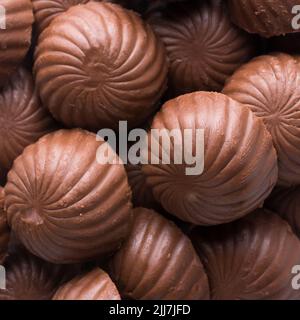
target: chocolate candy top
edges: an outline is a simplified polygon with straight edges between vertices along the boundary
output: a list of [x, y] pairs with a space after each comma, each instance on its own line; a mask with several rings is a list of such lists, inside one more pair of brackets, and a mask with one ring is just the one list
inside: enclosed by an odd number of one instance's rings
[[33, 253], [48, 261], [56, 263], [72, 263], [96, 258], [112, 252], [119, 247], [122, 241], [128, 235], [131, 222], [131, 192], [128, 184], [125, 170], [123, 164], [99, 164], [96, 160], [96, 154], [99, 147], [107, 143], [103, 141], [96, 141], [96, 135], [77, 129], [75, 130], [61, 130], [43, 137], [36, 143], [26, 148], [22, 155], [16, 160], [13, 167], [8, 176], [8, 182], [5, 187], [6, 197], [5, 202], [7, 210], [8, 222], [22, 243]]
[[292, 28], [292, 20], [294, 16], [291, 9], [296, 5], [299, 5], [299, 1], [295, 0], [274, 0], [270, 1], [262, 0], [229, 0], [230, 15], [231, 15], [233, 22], [243, 29], [250, 33], [256, 33], [267, 38], [277, 35], [280, 35], [296, 31]]
[[171, 5], [160, 12], [153, 12], [149, 19], [155, 31], [162, 39], [166, 46], [170, 64], [169, 79], [171, 90], [171, 94], [176, 95], [200, 90], [209, 91], [221, 91], [226, 79], [242, 64], [251, 58], [254, 52], [254, 47], [251, 37], [232, 24], [226, 10], [225, 4], [218, 0], [213, 1], [186, 2]]
[[184, 299], [209, 299], [209, 288], [207, 278], [202, 265], [190, 241], [174, 224], [153, 211], [143, 208], [138, 208], [134, 210], [134, 222], [130, 236], [113, 258], [110, 265], [111, 274], [117, 285], [123, 297], [146, 300], [161, 299], [171, 299], [175, 300]]
[[[257, 117], [246, 107], [220, 93], [197, 92], [181, 96], [166, 103], [155, 117], [151, 129], [179, 130], [181, 138], [184, 142], [185, 130], [192, 130], [191, 138], [186, 143], [190, 143], [194, 151], [199, 144], [196, 140], [196, 130], [204, 129], [204, 172], [199, 174], [187, 175], [186, 169], [196, 165], [188, 165], [183, 154], [183, 164], [177, 164], [171, 159], [171, 164], [162, 164], [162, 154], [158, 156], [160, 164], [148, 164], [143, 166], [143, 170], [146, 175], [147, 182], [152, 188], [155, 197], [168, 212], [185, 221], [200, 225], [209, 225], [220, 224], [232, 221], [246, 214], [259, 207], [271, 192], [277, 181], [277, 160], [271, 137], [261, 120]], [[197, 161], [203, 160], [203, 155], [199, 152]], [[174, 154], [174, 144], [171, 143], [171, 155]], [[156, 153], [149, 148], [149, 157]], [[162, 139], [158, 139], [161, 148]]]
[[278, 54], [267, 55], [258, 57], [240, 68], [227, 83], [223, 91], [227, 95], [250, 108], [258, 117], [262, 118], [267, 128], [272, 136], [274, 145], [278, 154], [279, 176], [279, 184], [286, 186], [296, 185], [300, 184], [300, 61], [299, 57], [295, 57], [285, 54], [278, 53]]
[[110, 278], [108, 274], [99, 268], [95, 268], [95, 269], [86, 274], [77, 277], [60, 287], [53, 297], [53, 300], [120, 300], [120, 296], [116, 287]]
[[36, 80], [42, 100], [56, 118], [68, 126], [82, 127], [97, 130], [103, 127], [116, 128], [119, 120], [128, 120], [130, 126], [134, 126], [144, 122], [157, 108], [157, 103], [165, 89], [166, 84], [167, 64], [165, 51], [162, 43], [157, 38], [149, 26], [143, 22], [138, 15], [115, 4], [91, 2], [87, 4], [72, 7], [65, 13], [58, 16], [42, 34], [39, 39], [35, 57], [35, 66]]
[[300, 299], [299, 290], [294, 290], [292, 286], [292, 279], [295, 275], [291, 272], [293, 267], [300, 264], [300, 242], [293, 232], [288, 224], [277, 215], [260, 209], [254, 213], [238, 221], [225, 225], [211, 228], [206, 230], [200, 229], [195, 229], [192, 236], [196, 249], [199, 253], [208, 274], [212, 298], [216, 300], [235, 300], [240, 299], [245, 300], [279, 299]]
[[[30, 0], [1, 0], [1, 16], [4, 14], [5, 20], [5, 25], [3, 25], [3, 19], [1, 18], [0, 35], [0, 88], [7, 82], [8, 78], [22, 62], [30, 46], [33, 18], [32, 4]], [[6, 11], [2, 13], [3, 7]]]
[[7, 224], [6, 213], [4, 210], [4, 190], [1, 186], [0, 189], [0, 265], [4, 260], [7, 254], [8, 245], [9, 241], [9, 229]]

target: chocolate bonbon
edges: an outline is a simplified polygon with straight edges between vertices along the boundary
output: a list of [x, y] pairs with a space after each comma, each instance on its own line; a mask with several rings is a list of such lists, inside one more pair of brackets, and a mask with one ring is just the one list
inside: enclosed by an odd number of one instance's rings
[[212, 299], [217, 300], [269, 300], [300, 299], [299, 290], [294, 290], [292, 286], [292, 279], [294, 275], [292, 271], [293, 267], [300, 264], [300, 241], [292, 231], [289, 225], [276, 214], [261, 209], [238, 221], [226, 225], [214, 227], [206, 231], [195, 229], [192, 236], [196, 249], [199, 253], [207, 271], [210, 284]]
[[55, 294], [52, 300], [120, 300], [120, 296], [116, 287], [110, 278], [108, 274], [99, 268], [96, 268], [86, 274], [81, 275], [73, 279], [67, 283], [61, 286]]
[[167, 62], [164, 47], [148, 25], [144, 23], [138, 15], [115, 4], [90, 2], [90, 3], [73, 7], [63, 14], [59, 15], [40, 37], [35, 56], [35, 67], [36, 80], [42, 100], [56, 118], [69, 127], [80, 127], [96, 130], [107, 127], [116, 129], [119, 120], [127, 120], [130, 126], [136, 126], [142, 123], [156, 110], [158, 101], [166, 87]]
[[147, 300], [145, 299], [171, 299], [175, 300], [186, 299], [191, 299], [196, 300], [209, 298], [209, 288], [207, 278], [201, 262], [197, 256], [195, 251], [190, 241], [174, 224], [153, 211], [143, 208], [134, 209], [134, 222], [130, 236], [113, 258], [110, 264], [110, 271], [113, 279], [117, 285], [120, 293], [126, 298]]
[[16, 69], [20, 65], [26, 54], [30, 46], [33, 18], [32, 4], [30, 0], [1, 0], [0, 15], [1, 13], [0, 22], [0, 87], [2, 87], [6, 82], [8, 78]]
[[279, 177], [279, 184], [285, 186], [290, 186], [300, 184], [300, 105], [299, 101], [300, 95], [300, 61], [299, 57], [281, 53], [277, 53], [258, 57], [242, 67], [230, 78], [223, 91], [227, 95], [250, 108], [258, 117], [262, 118], [267, 128], [272, 136], [274, 145], [278, 155]]
[[149, 16], [149, 21], [158, 35], [161, 37], [166, 47], [170, 62], [169, 79], [169, 83], [171, 94], [176, 95], [199, 90], [216, 91], [221, 91], [225, 81], [240, 65], [250, 59], [254, 53], [254, 46], [251, 37], [234, 26], [226, 12], [226, 8], [221, 1], [200, 1], [195, 3], [191, 2], [176, 3], [169, 6], [162, 11], [154, 12]]
[[7, 251], [9, 242], [9, 237], [10, 233], [9, 228], [7, 223], [6, 214], [4, 210], [4, 190], [1, 186], [0, 189], [0, 265], [4, 260], [7, 255]]
[[131, 192], [128, 184], [125, 170], [123, 164], [101, 164], [96, 161], [96, 154], [99, 147], [107, 143], [103, 141], [96, 141], [96, 135], [79, 129], [73, 130], [61, 130], [43, 137], [36, 143], [26, 148], [21, 156], [14, 162], [14, 166], [8, 175], [8, 181], [5, 187], [6, 196], [5, 200], [8, 222], [17, 236], [29, 251], [46, 260], [55, 263], [73, 263], [97, 258], [110, 253], [117, 249], [129, 232], [131, 220]]
[[[181, 96], [166, 103], [155, 117], [151, 129], [164, 130], [180, 130], [180, 136], [184, 137], [186, 130], [192, 130], [192, 135], [186, 144], [191, 143], [194, 151], [198, 144], [196, 130], [204, 130], [204, 156], [200, 152], [196, 157], [196, 161], [204, 160], [204, 171], [199, 173], [187, 174], [187, 168], [193, 166], [187, 164], [183, 157], [183, 164], [175, 164], [174, 159], [168, 164], [163, 164], [162, 154], [159, 155], [159, 164], [147, 164], [143, 166], [143, 171], [146, 175], [146, 181], [152, 188], [155, 197], [162, 205], [166, 211], [185, 221], [201, 225], [211, 225], [225, 223], [237, 219], [259, 207], [271, 192], [277, 181], [277, 159], [271, 136], [266, 129], [262, 120], [257, 117], [246, 107], [220, 93], [197, 92]], [[151, 148], [152, 143], [149, 143], [149, 158], [156, 154]], [[157, 140], [161, 146], [162, 140], [149, 135], [149, 139]], [[172, 144], [170, 155], [174, 154], [174, 144]]]

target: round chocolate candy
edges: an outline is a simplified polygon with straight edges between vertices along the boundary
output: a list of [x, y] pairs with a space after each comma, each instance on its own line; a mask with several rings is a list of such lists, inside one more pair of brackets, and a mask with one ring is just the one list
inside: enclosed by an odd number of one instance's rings
[[[257, 117], [246, 107], [220, 93], [196, 92], [181, 96], [166, 103], [154, 119], [152, 126], [160, 135], [149, 134], [148, 151], [148, 158], [149, 164], [143, 165], [143, 171], [146, 175], [146, 181], [152, 188], [155, 197], [168, 212], [187, 222], [199, 225], [212, 225], [226, 223], [239, 218], [259, 207], [271, 192], [277, 181], [277, 160], [271, 137], [264, 125], [262, 120]], [[167, 130], [170, 138], [169, 159], [165, 159], [162, 151], [157, 154], [155, 145], [158, 144], [160, 149], [165, 150], [167, 146], [163, 133]], [[175, 155], [181, 155], [180, 163], [175, 161]], [[150, 159], [155, 159], [157, 164], [151, 164]], [[203, 173], [201, 166], [204, 160]], [[204, 143], [200, 135], [204, 136]]]
[[4, 190], [1, 186], [0, 189], [0, 265], [4, 260], [7, 254], [8, 247], [10, 235], [8, 224], [7, 225], [6, 213], [4, 210]]
[[113, 258], [110, 264], [110, 269], [112, 277], [115, 281], [122, 295], [126, 298], [145, 300], [168, 300], [191, 299], [196, 300], [209, 298], [209, 287], [207, 278], [203, 266], [194, 249], [190, 241], [174, 224], [153, 211], [143, 208], [138, 208], [134, 210], [134, 222], [130, 236]]
[[33, 14], [31, 0], [1, 0], [0, 15], [0, 68], [0, 88], [6, 83], [8, 78], [15, 70], [25, 57], [26, 54], [30, 46], [33, 20]]
[[259, 117], [262, 118], [267, 128], [272, 136], [274, 145], [278, 154], [279, 174], [279, 184], [285, 186], [300, 185], [300, 58], [280, 53], [258, 57], [240, 68], [229, 80], [223, 91], [227, 95], [248, 107]]
[[36, 92], [31, 74], [21, 67], [9, 80], [0, 93], [0, 171], [2, 174], [8, 172], [12, 165], [14, 160], [22, 153], [25, 147], [35, 142], [41, 137], [51, 131], [55, 126], [54, 122], [47, 110], [43, 108]]
[[266, 203], [266, 207], [279, 214], [283, 219], [287, 220], [293, 229], [296, 234], [300, 237], [300, 187], [286, 189], [282, 188], [275, 189], [267, 200]]
[[293, 27], [292, 22], [295, 15], [292, 10], [295, 5], [299, 5], [299, 0], [274, 0], [270, 1], [262, 0], [229, 0], [230, 15], [233, 22], [241, 28], [250, 33], [256, 33], [267, 38], [277, 35], [281, 35], [293, 32], [297, 31]]
[[126, 173], [123, 165], [120, 161], [115, 164], [100, 162], [95, 158], [101, 148], [113, 152], [107, 143], [102, 140], [96, 142], [96, 135], [82, 130], [75, 130], [61, 130], [43, 137], [37, 143], [27, 147], [21, 156], [14, 162], [14, 166], [8, 175], [8, 181], [5, 187], [5, 204], [7, 211], [8, 222], [17, 236], [29, 251], [46, 260], [55, 263], [73, 263], [100, 257], [110, 253], [119, 247], [124, 238], [128, 235], [131, 223], [131, 192], [128, 185]]
[[213, 227], [205, 230], [197, 228], [193, 230], [192, 237], [195, 246], [203, 262], [208, 275], [213, 300], [271, 300], [300, 299], [300, 292], [292, 288], [292, 279], [295, 275], [292, 272], [293, 267], [300, 264], [300, 241], [292, 231], [289, 225], [277, 215], [260, 209], [246, 217], [227, 225]]
[[157, 39], [149, 26], [143, 22], [137, 14], [114, 4], [90, 2], [84, 5], [79, 5], [71, 8], [65, 13], [58, 16], [42, 34], [37, 47], [35, 59], [35, 67], [36, 79], [42, 100], [48, 107], [54, 116], [69, 127], [77, 126], [94, 130], [105, 128], [117, 128], [119, 120], [127, 120], [130, 127], [144, 122], [156, 109], [157, 103], [165, 89], [166, 84], [167, 64], [166, 56], [163, 44]]
[[171, 95], [177, 95], [199, 90], [210, 91], [221, 91], [226, 79], [242, 64], [251, 58], [254, 52], [254, 47], [251, 37], [233, 25], [230, 20], [223, 2], [213, 0], [212, 2], [204, 1], [173, 4], [159, 12], [153, 12], [150, 16], [149, 21], [152, 25], [165, 44], [170, 62], [169, 78]]
[[117, 289], [115, 285], [110, 278], [108, 274], [99, 268], [95, 268], [95, 269], [86, 274], [77, 277], [60, 287], [53, 297], [53, 300], [119, 300], [121, 299]]

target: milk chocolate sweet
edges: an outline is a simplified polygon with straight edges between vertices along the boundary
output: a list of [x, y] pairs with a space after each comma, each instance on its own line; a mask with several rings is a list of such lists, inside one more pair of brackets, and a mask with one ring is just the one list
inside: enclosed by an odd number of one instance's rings
[[208, 275], [213, 300], [271, 300], [300, 299], [300, 292], [292, 288], [292, 279], [295, 275], [292, 272], [293, 267], [300, 264], [300, 241], [292, 231], [289, 225], [277, 215], [260, 209], [252, 214], [238, 221], [226, 225], [214, 227], [204, 230], [195, 229], [192, 236], [195, 246], [201, 257]]
[[66, 13], [59, 15], [40, 36], [35, 58], [35, 71], [37, 84], [42, 100], [56, 118], [69, 127], [81, 127], [96, 130], [103, 128], [117, 128], [119, 120], [127, 120], [130, 126], [136, 126], [144, 122], [157, 109], [157, 103], [166, 87], [167, 62], [163, 44], [154, 34], [149, 25], [145, 24], [137, 14], [114, 4], [98, 2], [91, 2], [87, 4], [72, 7]]
[[168, 300], [193, 299], [191, 300], [205, 299], [209, 299], [209, 287], [207, 277], [204, 271], [203, 266], [194, 249], [190, 241], [174, 224], [153, 211], [143, 208], [134, 209], [134, 223], [129, 237], [111, 261], [110, 266], [110, 274], [115, 281], [122, 296], [126, 298], [144, 300], [152, 300], [157, 299]]
[[[220, 93], [197, 92], [181, 96], [165, 103], [160, 112], [156, 115], [151, 127], [159, 132], [161, 136], [149, 135], [148, 151], [148, 159], [158, 159], [159, 164], [147, 164], [143, 166], [143, 171], [146, 175], [146, 181], [152, 188], [155, 197], [168, 212], [187, 222], [199, 225], [214, 225], [229, 222], [239, 218], [259, 207], [271, 192], [277, 181], [277, 175], [278, 171], [276, 153], [272, 143], [272, 139], [265, 127], [262, 120], [257, 117], [246, 107]], [[160, 151], [165, 149], [161, 133], [166, 130], [177, 133], [171, 142], [170, 155], [170, 164], [164, 164], [163, 152], [157, 153], [152, 146], [158, 143]], [[175, 154], [181, 155], [182, 164], [175, 164]], [[182, 146], [182, 150], [173, 147], [178, 144]], [[192, 152], [196, 158], [189, 159]], [[202, 171], [201, 165], [204, 160], [204, 167]], [[204, 142], [199, 138], [204, 135]]]
[[55, 294], [52, 300], [119, 300], [121, 299], [117, 289], [115, 285], [110, 278], [108, 274], [99, 268], [95, 268], [95, 269], [86, 274], [77, 277], [65, 284], [61, 286]]
[[[5, 203], [9, 225], [26, 248], [34, 254], [48, 261], [55, 263], [74, 263], [101, 257], [112, 252], [118, 248], [123, 240], [128, 235], [131, 224], [131, 192], [129, 187], [125, 170], [120, 161], [116, 164], [100, 163], [96, 160], [96, 155], [106, 142], [96, 140], [96, 135], [79, 129], [72, 130], [61, 130], [43, 137], [36, 143], [26, 148], [21, 156], [17, 158], [12, 169], [8, 175], [8, 181], [5, 187]], [[113, 153], [109, 146], [105, 145], [105, 149]]]
[[241, 28], [250, 33], [256, 33], [267, 38], [278, 35], [282, 35], [287, 33], [296, 32], [292, 25], [292, 21], [295, 16], [292, 11], [292, 10], [295, 5], [299, 5], [299, 1], [295, 0], [274, 0], [270, 1], [262, 0], [229, 0], [230, 15], [233, 22]]
[[277, 213], [290, 224], [295, 233], [300, 237], [300, 186], [293, 188], [279, 188], [274, 190], [271, 195], [267, 200], [265, 206], [271, 210]]
[[0, 92], [0, 173], [7, 173], [10, 169], [14, 161], [23, 151], [25, 147], [35, 142], [41, 137], [54, 129], [55, 124], [47, 109], [43, 108], [36, 92], [31, 74], [23, 68], [20, 68], [9, 80], [5, 86]]
[[230, 78], [223, 91], [227, 95], [250, 108], [258, 117], [262, 118], [267, 128], [272, 136], [274, 145], [278, 154], [279, 172], [279, 184], [285, 186], [291, 186], [300, 184], [300, 58], [291, 56], [286, 54], [277, 53], [258, 57], [242, 67]]
[[166, 47], [170, 63], [169, 79], [171, 95], [177, 95], [199, 90], [210, 91], [221, 91], [225, 81], [239, 66], [251, 58], [254, 52], [254, 48], [252, 38], [232, 24], [226, 10], [224, 3], [218, 0], [213, 1], [185, 2], [172, 4], [163, 10], [151, 14], [149, 20], [157, 34], [161, 37]]
[[33, 14], [31, 0], [0, 0], [1, 7], [0, 10], [1, 15], [0, 24], [0, 87], [2, 87], [6, 82], [8, 78], [17, 68], [21, 63], [25, 56], [30, 46], [33, 20]]
[[10, 236], [9, 228], [7, 223], [6, 214], [4, 210], [4, 190], [1, 186], [0, 189], [0, 265], [4, 260], [7, 254], [8, 247], [9, 241], [9, 234]]

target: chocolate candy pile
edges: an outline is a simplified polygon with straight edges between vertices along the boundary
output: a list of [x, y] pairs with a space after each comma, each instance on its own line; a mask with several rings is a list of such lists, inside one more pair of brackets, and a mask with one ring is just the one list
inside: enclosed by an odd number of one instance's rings
[[[6, 269], [6, 287], [0, 290], [0, 300], [38, 299], [47, 300], [132, 300], [285, 299], [300, 299], [300, 292], [295, 285], [295, 269], [300, 263], [300, 49], [296, 42], [300, 39], [295, 23], [297, 1], [233, 0], [224, 1], [216, 0], [0, 0], [0, 271]], [[156, 161], [138, 162], [124, 158], [120, 147], [116, 148], [107, 137], [97, 134], [98, 130], [121, 135], [120, 122], [125, 123], [133, 136], [143, 128], [148, 144], [138, 155]], [[190, 153], [195, 155], [203, 142], [202, 169], [196, 174], [188, 174], [193, 164], [187, 161], [185, 143], [190, 145]], [[175, 133], [167, 146], [163, 138], [153, 139], [152, 131]], [[107, 152], [114, 161], [99, 162], [100, 150]], [[178, 162], [178, 141], [184, 141]], [[169, 162], [164, 161], [167, 150], [172, 155]], [[203, 140], [197, 140], [199, 129], [203, 134]]]

